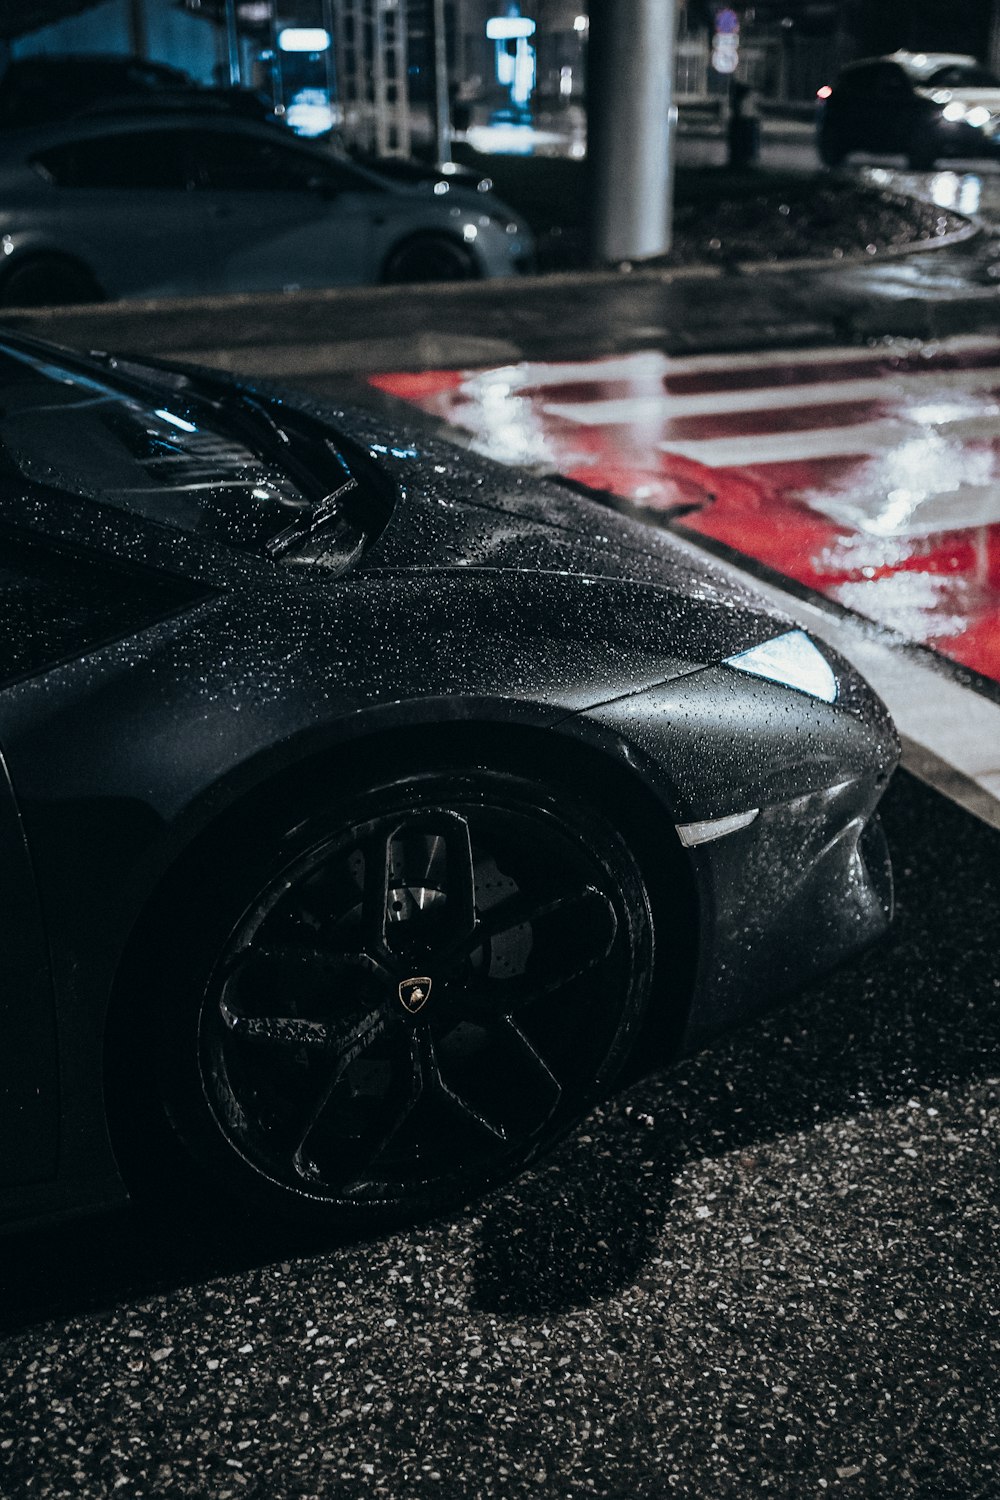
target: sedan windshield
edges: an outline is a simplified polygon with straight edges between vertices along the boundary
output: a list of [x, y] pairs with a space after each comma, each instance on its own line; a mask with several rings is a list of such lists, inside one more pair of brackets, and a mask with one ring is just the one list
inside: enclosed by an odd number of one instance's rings
[[297, 461], [294, 438], [259, 404], [233, 396], [232, 413], [180, 389], [161, 397], [130, 383], [114, 384], [97, 373], [63, 366], [39, 354], [7, 345], [0, 349], [0, 439], [8, 477], [19, 474], [35, 483], [101, 502], [175, 530], [245, 550], [270, 553], [281, 552], [335, 512], [337, 498], [356, 487], [346, 460], [332, 442], [308, 445], [322, 451], [320, 464]]
[[924, 87], [943, 88], [1000, 88], [1000, 79], [988, 70], [977, 65], [967, 64], [952, 64], [935, 71], [924, 83]]

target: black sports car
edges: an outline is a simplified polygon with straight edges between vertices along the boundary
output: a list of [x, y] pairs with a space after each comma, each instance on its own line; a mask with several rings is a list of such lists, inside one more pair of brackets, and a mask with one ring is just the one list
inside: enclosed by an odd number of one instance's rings
[[[194, 1177], [281, 1212], [350, 1225], [398, 1221], [461, 1201], [530, 1161], [638, 1059], [646, 1065], [702, 1040], [866, 943], [885, 929], [892, 898], [888, 862], [874, 809], [897, 758], [897, 741], [880, 701], [847, 665], [678, 542], [575, 495], [426, 438], [386, 437], [384, 417], [337, 411], [219, 376], [72, 353], [13, 335], [0, 342], [4, 629], [0, 686], [3, 1020], [0, 1060], [0, 1217], [18, 1223], [120, 1199], [128, 1172], [174, 1155]], [[153, 1133], [176, 1147], [135, 1151]]]

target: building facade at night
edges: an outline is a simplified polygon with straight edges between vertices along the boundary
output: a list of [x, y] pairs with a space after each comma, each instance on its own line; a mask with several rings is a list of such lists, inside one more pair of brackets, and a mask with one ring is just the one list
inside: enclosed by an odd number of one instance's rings
[[[241, 81], [269, 94], [304, 134], [339, 128], [346, 139], [379, 151], [406, 152], [420, 135], [433, 98], [434, 0], [233, 0]], [[946, 8], [934, 0], [735, 0], [676, 0], [677, 37], [674, 97], [681, 104], [725, 102], [734, 78], [766, 101], [807, 104], [847, 60], [900, 48], [970, 52], [996, 66], [1000, 58], [1000, 0], [955, 0]], [[449, 92], [454, 124], [508, 115], [513, 123], [581, 109], [584, 101], [589, 20], [584, 0], [444, 0]], [[10, 41], [10, 57], [47, 53], [134, 53], [181, 68], [202, 84], [229, 80], [231, 69], [226, 0], [107, 0]]]

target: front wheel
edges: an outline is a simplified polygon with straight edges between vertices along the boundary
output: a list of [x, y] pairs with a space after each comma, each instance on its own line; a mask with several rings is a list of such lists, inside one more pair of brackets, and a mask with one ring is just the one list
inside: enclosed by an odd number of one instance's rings
[[91, 273], [79, 263], [54, 254], [36, 255], [10, 266], [0, 282], [0, 301], [4, 306], [31, 307], [82, 304], [101, 300], [101, 291]]
[[410, 773], [329, 806], [322, 799], [303, 810], [294, 828], [269, 839], [250, 868], [206, 870], [208, 887], [230, 886], [200, 920], [198, 894], [170, 944], [179, 960], [164, 977], [151, 1035], [166, 1109], [189, 1152], [236, 1196], [270, 1206], [286, 1216], [346, 1227], [406, 1222], [466, 1200], [517, 1171], [572, 1125], [623, 1069], [643, 1021], [651, 983], [653, 935], [648, 895], [638, 863], [598, 809], [519, 775], [481, 770]]
[[822, 164], [830, 169], [840, 167], [846, 159], [848, 153], [843, 145], [836, 137], [829, 133], [824, 132], [819, 135], [817, 143], [817, 150]]
[[909, 168], [914, 171], [927, 172], [934, 170], [937, 158], [937, 143], [931, 131], [925, 129], [916, 133], [907, 151], [907, 160]]
[[424, 234], [405, 241], [388, 253], [383, 269], [383, 281], [388, 283], [445, 282], [475, 279], [479, 274], [475, 261], [466, 246], [446, 235]]

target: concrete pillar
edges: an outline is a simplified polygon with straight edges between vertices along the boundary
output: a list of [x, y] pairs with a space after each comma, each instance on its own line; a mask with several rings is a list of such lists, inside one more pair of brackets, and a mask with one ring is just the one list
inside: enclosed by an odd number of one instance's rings
[[242, 73], [236, 0], [226, 0], [225, 12], [228, 68], [230, 86], [239, 88], [242, 84]]
[[431, 27], [433, 78], [433, 145], [435, 161], [439, 166], [451, 161], [451, 125], [444, 0], [431, 0]]
[[146, 58], [148, 43], [144, 0], [129, 0], [128, 15], [129, 42], [131, 52], [134, 56]]
[[591, 0], [588, 53], [588, 152], [591, 258], [595, 264], [645, 259], [668, 251], [671, 241], [674, 121], [672, 103], [677, 0]]

